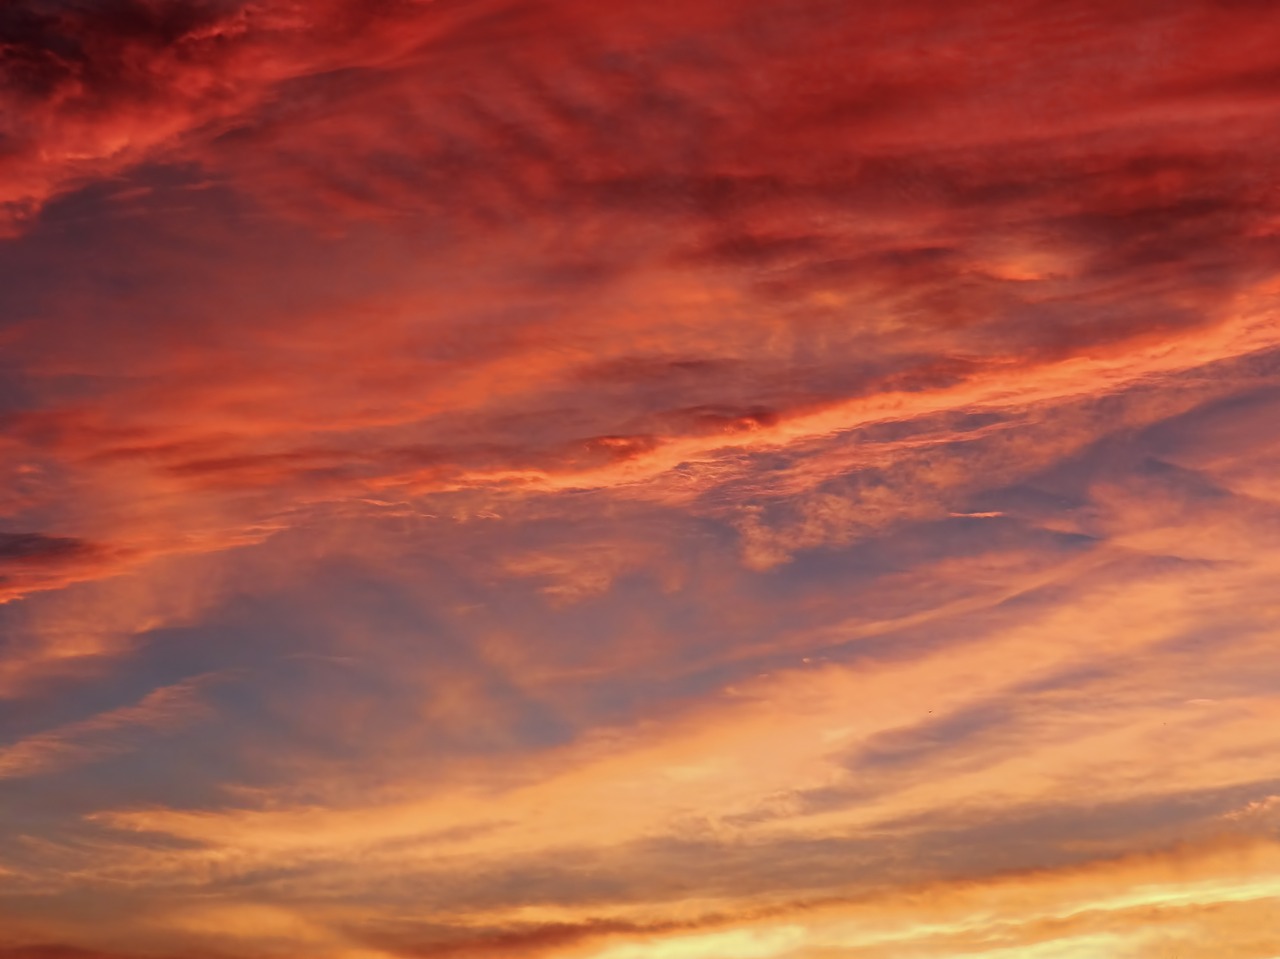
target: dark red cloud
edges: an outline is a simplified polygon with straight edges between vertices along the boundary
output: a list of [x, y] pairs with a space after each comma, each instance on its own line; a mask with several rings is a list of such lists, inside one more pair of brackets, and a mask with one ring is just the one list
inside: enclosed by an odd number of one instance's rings
[[112, 570], [119, 558], [111, 548], [75, 537], [54, 536], [31, 532], [2, 532], [0, 536], [0, 603], [32, 591], [57, 588], [79, 580], [96, 577]]
[[407, 45], [412, 47], [455, 15], [441, 9], [424, 28], [420, 23], [425, 3], [402, 0], [373, 7], [348, 0], [325, 0], [300, 6], [285, 2], [250, 3], [239, 0], [109, 0], [100, 4], [75, 0], [41, 0], [7, 8], [0, 15], [0, 48], [6, 53], [0, 72], [0, 103], [4, 104], [3, 152], [0, 156], [0, 212], [5, 230], [16, 229], [55, 195], [98, 178], [114, 176], [137, 163], [169, 154], [192, 134], [215, 135], [220, 124], [269, 100], [277, 84], [330, 69], [356, 68], [394, 58]]
[[93, 545], [74, 538], [42, 535], [38, 533], [0, 533], [0, 564], [29, 564], [33, 565], [54, 564], [95, 554], [96, 549]]
[[46, 944], [9, 948], [0, 948], [0, 959], [138, 959], [136, 955], [79, 948], [66, 945]]

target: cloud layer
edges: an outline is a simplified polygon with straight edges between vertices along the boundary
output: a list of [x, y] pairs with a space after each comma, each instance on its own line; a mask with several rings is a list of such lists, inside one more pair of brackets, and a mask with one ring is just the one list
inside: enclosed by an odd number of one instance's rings
[[715, 0], [606, 4], [577, 0], [38, 1], [0, 11], [0, 867], [0, 959], [547, 957], [551, 959], [1165, 956], [1265, 959], [1277, 953], [1277, 534], [1280, 529], [1280, 197], [1276, 193], [1279, 12], [1254, 2], [969, 3]]

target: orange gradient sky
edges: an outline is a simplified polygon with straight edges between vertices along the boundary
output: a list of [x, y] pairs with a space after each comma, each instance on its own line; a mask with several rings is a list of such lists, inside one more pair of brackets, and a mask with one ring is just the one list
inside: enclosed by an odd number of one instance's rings
[[1275, 959], [1280, 953], [1280, 4], [1259, 0], [21, 0], [0, 17], [0, 959]]

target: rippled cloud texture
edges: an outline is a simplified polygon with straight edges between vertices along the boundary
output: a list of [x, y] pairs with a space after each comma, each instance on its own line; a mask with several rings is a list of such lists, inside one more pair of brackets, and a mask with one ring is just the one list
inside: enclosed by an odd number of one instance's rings
[[1280, 5], [1242, 0], [624, 0], [23, 0], [0, 15], [0, 959], [1272, 959], [1280, 942]]

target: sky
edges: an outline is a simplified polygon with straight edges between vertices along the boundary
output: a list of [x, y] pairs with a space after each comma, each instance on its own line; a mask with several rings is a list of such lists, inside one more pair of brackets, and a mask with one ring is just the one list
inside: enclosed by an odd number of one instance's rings
[[0, 959], [1276, 959], [1280, 933], [1280, 4], [1254, 0], [20, 0], [0, 8]]

